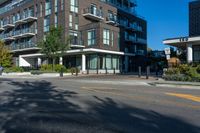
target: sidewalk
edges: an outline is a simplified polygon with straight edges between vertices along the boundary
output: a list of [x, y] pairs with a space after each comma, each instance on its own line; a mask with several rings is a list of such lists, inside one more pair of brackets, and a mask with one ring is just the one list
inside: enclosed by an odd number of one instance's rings
[[161, 80], [159, 81], [158, 81], [150, 83], [149, 84], [153, 86], [162, 87], [170, 87], [183, 88], [198, 89], [200, 89], [200, 83], [198, 82], [189, 82], [175, 81], [169, 81]]

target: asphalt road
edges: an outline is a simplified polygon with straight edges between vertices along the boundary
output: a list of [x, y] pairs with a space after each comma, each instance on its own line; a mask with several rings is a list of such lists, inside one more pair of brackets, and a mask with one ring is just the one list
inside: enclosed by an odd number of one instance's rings
[[25, 78], [0, 78], [0, 133], [200, 133], [200, 90], [196, 89], [155, 87], [148, 85], [146, 81], [142, 80], [136, 80], [128, 78], [114, 77], [108, 77], [104, 76], [100, 77], [92, 77], [68, 78], [57, 78], [45, 79]]

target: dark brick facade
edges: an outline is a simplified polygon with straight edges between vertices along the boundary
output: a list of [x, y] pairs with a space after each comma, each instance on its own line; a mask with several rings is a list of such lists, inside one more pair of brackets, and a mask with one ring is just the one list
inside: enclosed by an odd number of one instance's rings
[[[133, 14], [124, 11], [107, 3], [105, 3], [99, 0], [83, 0], [85, 1], [79, 0], [79, 9], [78, 13], [74, 13], [70, 11], [70, 0], [64, 0], [64, 10], [61, 10], [61, 4], [60, 0], [58, 0], [58, 10], [57, 14], [58, 18], [58, 25], [62, 26], [63, 27], [65, 32], [64, 36], [67, 36], [69, 34], [69, 30], [75, 30], [70, 28], [69, 27], [69, 13], [73, 16], [78, 16], [78, 20], [79, 28], [78, 32], [82, 32], [83, 37], [82, 37], [85, 47], [95, 47], [95, 48], [111, 50], [116, 51], [125, 51], [125, 48], [128, 49], [129, 54], [135, 52], [131, 50], [133, 46], [137, 45], [137, 48], [146, 51], [146, 45], [148, 44], [143, 43], [143, 44], [136, 42], [126, 42], [125, 39], [124, 34], [126, 31], [130, 34], [136, 33], [138, 37], [144, 40], [147, 40], [147, 26], [146, 21], [140, 18]], [[2, 19], [8, 16], [12, 17], [12, 15], [18, 12], [23, 12], [23, 10], [27, 8], [32, 7], [34, 8], [34, 16], [38, 18], [37, 19], [36, 21], [29, 23], [30, 27], [34, 28], [37, 24], [37, 34], [31, 38], [34, 43], [36, 43], [44, 37], [44, 30], [43, 32], [44, 27], [45, 7], [45, 0], [29, 0], [24, 4], [0, 15], [0, 19]], [[127, 30], [127, 28], [123, 26], [115, 26], [105, 23], [105, 21], [108, 15], [108, 11], [111, 11], [119, 16], [123, 16], [124, 17], [130, 21], [136, 22], [138, 24], [142, 27], [142, 31], [138, 32], [138, 31]], [[83, 16], [83, 10], [86, 8], [90, 7], [91, 3], [97, 5], [97, 9], [102, 8], [104, 20], [100, 21], [93, 21], [92, 19], [88, 19]], [[112, 46], [105, 46], [103, 43], [103, 30], [104, 28], [109, 29], [109, 30], [114, 32], [114, 45]], [[93, 27], [97, 29], [97, 44], [94, 46], [88, 46], [87, 43], [87, 30], [88, 30]], [[53, 26], [54, 24], [55, 11], [54, 8], [55, 2], [56, 1], [52, 0], [52, 10], [50, 16], [50, 25]], [[118, 37], [120, 33], [120, 46], [117, 45]], [[41, 9], [40, 7], [42, 3], [42, 15], [40, 15]], [[4, 2], [0, 7], [1, 7], [5, 6]], [[75, 19], [75, 17], [72, 18]], [[10, 43], [9, 41], [8, 44]]]

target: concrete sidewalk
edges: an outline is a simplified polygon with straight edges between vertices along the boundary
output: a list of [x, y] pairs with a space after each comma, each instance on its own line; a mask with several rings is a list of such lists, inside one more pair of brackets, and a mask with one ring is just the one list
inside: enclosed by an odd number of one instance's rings
[[159, 80], [161, 81], [152, 82], [148, 84], [159, 87], [170, 87], [183, 88], [196, 89], [200, 89], [200, 82], [187, 82], [175, 81], [171, 81]]

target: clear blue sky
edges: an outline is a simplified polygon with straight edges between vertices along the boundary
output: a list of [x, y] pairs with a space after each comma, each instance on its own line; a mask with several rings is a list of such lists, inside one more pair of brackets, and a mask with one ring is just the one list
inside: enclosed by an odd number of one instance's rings
[[147, 20], [148, 26], [148, 43], [149, 47], [155, 50], [163, 50], [166, 46], [163, 45], [162, 42], [163, 39], [176, 37], [183, 36], [187, 36], [188, 34], [189, 25], [188, 21], [188, 4], [190, 0], [137, 0], [138, 5], [137, 10], [136, 8], [138, 14], [142, 16]]

